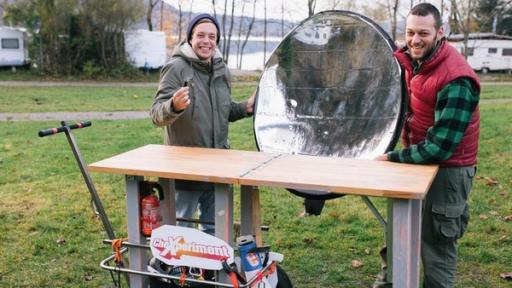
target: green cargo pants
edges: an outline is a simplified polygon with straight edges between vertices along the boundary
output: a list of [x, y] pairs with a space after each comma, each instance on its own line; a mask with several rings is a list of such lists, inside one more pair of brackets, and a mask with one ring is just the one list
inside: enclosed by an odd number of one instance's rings
[[[457, 259], [457, 241], [465, 233], [469, 219], [469, 210], [467, 201], [476, 171], [476, 167], [452, 167], [448, 168], [440, 168], [423, 202], [421, 255], [422, 259], [424, 275], [423, 288], [435, 288], [454, 287]], [[391, 279], [386, 278], [387, 258], [386, 248], [381, 249], [382, 270], [372, 287], [377, 288], [392, 287]]]
[[469, 209], [467, 204], [467, 200], [471, 189], [474, 176], [476, 171], [476, 167], [451, 167], [449, 168], [440, 168], [425, 199], [423, 206], [422, 231], [421, 254], [424, 271], [424, 287], [428, 288], [433, 287], [454, 287], [457, 259], [457, 240], [462, 237], [467, 227], [469, 219]]

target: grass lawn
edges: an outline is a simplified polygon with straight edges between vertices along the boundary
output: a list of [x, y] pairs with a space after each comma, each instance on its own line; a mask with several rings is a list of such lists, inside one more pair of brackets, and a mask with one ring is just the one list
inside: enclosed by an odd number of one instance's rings
[[[80, 86], [76, 87], [66, 86], [42, 87], [26, 86], [4, 86], [0, 87], [2, 92], [0, 95], [0, 113], [4, 112], [15, 113], [42, 112], [62, 112], [67, 111], [71, 112], [84, 111], [149, 111], [157, 86], [156, 82], [154, 87], [96, 87]], [[241, 100], [249, 97], [254, 89], [254, 85], [246, 84], [237, 84], [233, 90], [233, 98]]]
[[512, 84], [501, 84], [503, 85], [489, 84], [483, 83], [482, 88], [482, 92], [481, 99], [502, 99], [511, 98], [512, 100]]
[[[101, 243], [106, 236], [99, 219], [92, 213], [89, 195], [64, 135], [42, 138], [37, 137], [38, 130], [59, 125], [56, 121], [48, 122], [0, 122], [0, 243], [0, 287], [112, 287], [109, 273], [99, 268], [99, 261], [110, 254], [110, 248]], [[283, 265], [296, 287], [369, 287], [379, 270], [378, 250], [383, 243], [383, 232], [378, 222], [358, 197], [348, 196], [328, 201], [321, 216], [313, 217], [298, 217], [303, 200], [282, 189], [261, 188], [262, 222], [270, 227], [270, 231], [263, 234], [264, 241], [286, 257]], [[505, 219], [512, 213], [512, 102], [484, 102], [481, 106], [481, 128], [478, 175], [470, 196], [471, 220], [468, 231], [460, 243], [457, 287], [512, 287], [512, 281], [499, 278], [501, 273], [512, 272], [512, 222]], [[37, 87], [24, 94], [23, 89], [1, 87], [0, 112], [27, 112], [34, 104], [34, 98], [45, 97], [38, 111], [113, 111], [110, 106], [117, 102], [128, 102], [114, 109], [148, 110], [155, 89], [137, 88], [53, 88]], [[74, 132], [86, 163], [90, 163], [149, 143], [162, 143], [162, 129], [155, 127], [147, 120], [92, 121], [94, 126]], [[93, 173], [93, 180], [118, 237], [126, 236], [124, 180], [120, 175]], [[230, 125], [230, 138], [234, 149], [255, 150], [251, 118]], [[484, 86], [482, 98], [512, 98], [512, 86]], [[236, 85], [233, 90], [236, 99], [245, 99], [255, 87]], [[372, 198], [382, 212], [386, 203], [385, 199]], [[364, 265], [359, 268], [351, 268], [351, 260], [360, 260]], [[24, 102], [20, 98], [32, 99]]]

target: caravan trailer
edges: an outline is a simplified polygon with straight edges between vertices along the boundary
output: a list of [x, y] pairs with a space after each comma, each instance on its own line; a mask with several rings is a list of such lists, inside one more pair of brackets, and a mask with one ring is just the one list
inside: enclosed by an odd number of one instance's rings
[[27, 44], [27, 33], [25, 29], [21, 28], [4, 27], [0, 27], [0, 66], [25, 66], [30, 64], [30, 61]]
[[135, 67], [149, 69], [157, 69], [165, 65], [167, 59], [166, 54], [166, 37], [164, 32], [159, 31], [137, 30], [130, 31], [126, 31], [124, 35], [125, 37], [125, 50], [129, 60]]
[[[467, 60], [472, 68], [485, 74], [491, 71], [503, 71], [508, 73], [512, 73], [512, 37], [508, 36], [498, 35], [491, 33], [470, 33], [468, 39], [468, 55]], [[464, 53], [464, 39], [462, 35], [450, 35], [447, 40], [460, 52]]]

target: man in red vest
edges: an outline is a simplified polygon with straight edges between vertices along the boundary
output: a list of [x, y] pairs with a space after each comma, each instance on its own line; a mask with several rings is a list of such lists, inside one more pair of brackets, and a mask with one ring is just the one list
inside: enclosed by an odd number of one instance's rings
[[467, 227], [469, 216], [467, 201], [476, 169], [479, 129], [479, 111], [478, 107], [480, 88], [479, 79], [461, 54], [446, 42], [443, 33], [442, 21], [438, 10], [432, 4], [422, 3], [412, 8], [407, 18], [406, 27], [406, 47], [398, 50], [394, 53], [405, 72], [405, 78], [408, 91], [408, 110], [402, 132], [403, 149], [392, 151], [376, 159], [398, 162], [419, 164], [432, 163], [439, 164], [440, 168], [423, 203], [421, 254], [424, 271], [424, 287], [454, 287], [457, 261], [457, 240], [462, 237]]

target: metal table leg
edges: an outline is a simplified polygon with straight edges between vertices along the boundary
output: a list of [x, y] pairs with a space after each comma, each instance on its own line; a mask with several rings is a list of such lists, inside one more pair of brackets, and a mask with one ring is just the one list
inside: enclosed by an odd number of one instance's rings
[[228, 244], [233, 245], [233, 192], [230, 185], [224, 184], [220, 184], [216, 183], [215, 186], [215, 236], [227, 242]]
[[[215, 183], [215, 236], [225, 241], [229, 244], [233, 246], [233, 192], [231, 186], [227, 184], [223, 184]], [[218, 278], [221, 283], [231, 283], [227, 274], [223, 272], [218, 272]]]
[[419, 286], [420, 260], [421, 228], [421, 211], [422, 207], [421, 200], [413, 200], [393, 199], [393, 242], [392, 246], [393, 260], [392, 266], [393, 282], [393, 287], [415, 288]]
[[[128, 220], [127, 218], [128, 240], [130, 243], [145, 244], [145, 239], [141, 233], [140, 222], [140, 199], [141, 197], [139, 189], [139, 182], [143, 181], [143, 177], [133, 176], [126, 175], [126, 191], [127, 207], [126, 205]], [[144, 249], [142, 249], [133, 248], [129, 250], [129, 268], [135, 270], [146, 271], [146, 265], [147, 261]], [[130, 274], [130, 288], [139, 287], [147, 287], [147, 279], [140, 275]]]
[[158, 181], [161, 186], [163, 190], [163, 199], [160, 203], [160, 208], [162, 219], [162, 224], [172, 225], [176, 225], [175, 196], [174, 180], [161, 178]]
[[254, 186], [241, 186], [241, 199], [240, 203], [241, 209], [240, 213], [241, 217], [241, 235], [254, 235], [256, 242], [257, 246], [262, 246], [261, 231], [261, 218], [259, 191], [258, 187]]

